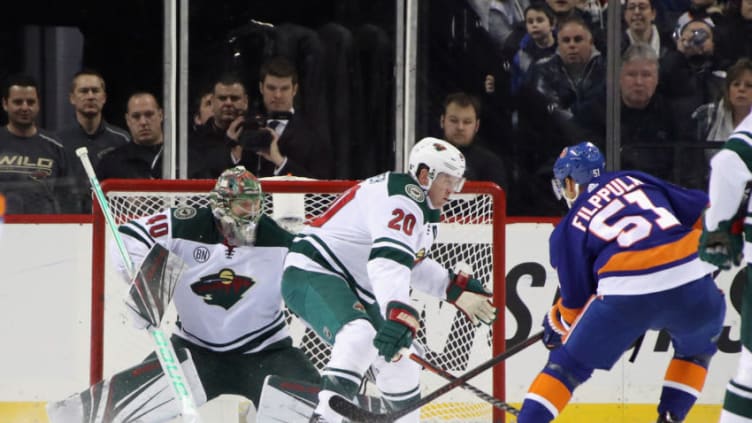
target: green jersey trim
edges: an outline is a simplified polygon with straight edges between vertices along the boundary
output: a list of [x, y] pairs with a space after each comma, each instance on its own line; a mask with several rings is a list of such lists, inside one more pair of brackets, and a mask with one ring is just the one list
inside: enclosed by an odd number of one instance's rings
[[276, 318], [268, 324], [252, 332], [247, 333], [236, 339], [222, 344], [210, 342], [195, 335], [187, 331], [177, 322], [183, 332], [204, 344], [216, 348], [220, 348], [241, 342], [247, 339], [244, 343], [235, 348], [222, 352], [225, 353], [230, 353], [234, 352], [239, 353], [251, 351], [259, 346], [268, 339], [272, 337], [287, 327], [283, 313], [279, 312]]
[[406, 197], [417, 204], [423, 213], [424, 221], [426, 222], [435, 223], [439, 222], [440, 214], [440, 210], [430, 208], [428, 204], [427, 193], [417, 183], [413, 177], [408, 174], [402, 173], [388, 173], [387, 187], [388, 195], [393, 196], [397, 195]]
[[122, 225], [118, 228], [118, 231], [123, 234], [132, 237], [146, 246], [149, 250], [156, 242], [148, 233], [148, 230], [138, 223], [134, 221], [129, 222], [129, 223]]
[[258, 247], [278, 247], [289, 248], [294, 238], [294, 235], [280, 226], [276, 221], [266, 215], [262, 215], [258, 223], [256, 240], [254, 245]]
[[752, 170], [752, 134], [748, 132], [734, 132], [724, 146], [725, 148], [735, 152], [745, 163], [748, 169]]
[[382, 258], [390, 260], [411, 269], [414, 263], [414, 257], [408, 254], [401, 250], [390, 247], [379, 247], [372, 249], [369, 256], [369, 260], [372, 260], [376, 258]]
[[[342, 277], [348, 284], [351, 290], [362, 300], [369, 304], [375, 301], [375, 296], [357, 283], [354, 277], [349, 273], [347, 269], [336, 256], [321, 239], [314, 235], [308, 234], [296, 237], [290, 249], [290, 252], [297, 252], [307, 257], [327, 270]], [[325, 251], [334, 263], [333, 265], [319, 250], [317, 246]]]
[[180, 207], [171, 209], [172, 239], [182, 239], [207, 244], [218, 244], [223, 242], [223, 237], [218, 230], [216, 225], [215, 220], [210, 208], [206, 207], [196, 208]]

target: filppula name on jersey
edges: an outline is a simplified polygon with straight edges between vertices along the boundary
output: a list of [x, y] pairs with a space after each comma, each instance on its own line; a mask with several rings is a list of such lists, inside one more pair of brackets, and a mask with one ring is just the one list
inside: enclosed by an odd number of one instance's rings
[[584, 232], [588, 231], [582, 220], [587, 222], [600, 210], [616, 198], [623, 195], [628, 192], [632, 191], [635, 187], [643, 184], [643, 182], [631, 176], [615, 178], [593, 193], [586, 201], [583, 205], [579, 207], [574, 217], [572, 218], [571, 225]]

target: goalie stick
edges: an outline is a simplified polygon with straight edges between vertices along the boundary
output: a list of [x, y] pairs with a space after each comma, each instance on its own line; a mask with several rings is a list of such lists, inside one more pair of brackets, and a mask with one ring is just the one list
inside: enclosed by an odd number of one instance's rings
[[[200, 422], [200, 418], [185, 376], [174, 349], [169, 339], [159, 327], [163, 309], [159, 309], [141, 316], [151, 324], [148, 330], [155, 344], [155, 351], [164, 373], [170, 377], [169, 385], [174, 395], [175, 400], [180, 403], [181, 414], [187, 422], [194, 423]], [[101, 208], [108, 227], [114, 239], [121, 257], [130, 277], [138, 277], [143, 273], [137, 272], [119, 233], [107, 200], [102, 190], [88, 155], [87, 147], [82, 147], [75, 150], [76, 154], [79, 158], [89, 179], [90, 184]], [[138, 291], [138, 287], [129, 291], [129, 298], [136, 304], [146, 304], [142, 299], [131, 296]], [[148, 285], [148, 280], [146, 282], [141, 275], [141, 281]], [[133, 305], [127, 304], [132, 310]], [[157, 305], [153, 301], [151, 305]], [[154, 320], [157, 316], [159, 320]]]
[[511, 347], [504, 352], [490, 359], [464, 374], [410, 405], [398, 410], [388, 413], [374, 413], [363, 409], [352, 403], [339, 395], [335, 395], [330, 398], [329, 404], [332, 409], [341, 415], [351, 420], [359, 422], [380, 423], [390, 423], [416, 410], [465, 382], [522, 350], [542, 339], [543, 335], [543, 331], [535, 334], [529, 338]]

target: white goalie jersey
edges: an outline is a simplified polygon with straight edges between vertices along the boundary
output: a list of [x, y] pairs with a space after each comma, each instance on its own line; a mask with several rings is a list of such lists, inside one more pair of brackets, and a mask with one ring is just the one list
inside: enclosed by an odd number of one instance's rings
[[295, 237], [284, 266], [292, 266], [305, 270], [337, 275], [346, 280], [360, 300], [372, 305], [377, 300], [383, 315], [388, 302], [393, 300], [409, 303], [411, 286], [443, 300], [449, 280], [449, 271], [437, 262], [425, 257], [437, 237], [440, 210], [432, 208], [425, 193], [409, 174], [388, 172], [368, 179], [351, 188], [339, 197], [326, 212], [312, 222]]
[[[185, 261], [186, 269], [177, 284], [173, 298], [178, 315], [176, 335], [190, 342], [214, 351], [256, 352], [289, 336], [288, 328], [284, 319], [280, 286], [284, 260], [292, 235], [267, 216], [262, 216], [257, 227], [255, 246], [232, 247], [223, 243], [223, 237], [216, 227], [210, 208], [181, 207], [168, 210], [121, 225], [119, 231], [134, 264], [139, 265], [154, 244], [158, 243]], [[116, 249], [111, 247], [111, 255], [115, 257], [122, 274], [126, 274]]]

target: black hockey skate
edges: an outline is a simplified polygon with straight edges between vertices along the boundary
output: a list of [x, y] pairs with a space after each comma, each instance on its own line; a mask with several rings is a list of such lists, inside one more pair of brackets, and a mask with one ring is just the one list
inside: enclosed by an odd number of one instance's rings
[[660, 416], [659, 417], [656, 423], [681, 423], [684, 421], [682, 420], [678, 420], [673, 418], [670, 412], [666, 412], [666, 413]]

